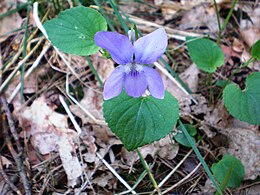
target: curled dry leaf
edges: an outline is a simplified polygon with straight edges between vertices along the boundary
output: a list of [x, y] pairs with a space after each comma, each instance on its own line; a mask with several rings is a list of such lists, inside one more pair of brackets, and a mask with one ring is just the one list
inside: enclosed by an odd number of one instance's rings
[[223, 154], [227, 153], [232, 155], [240, 159], [245, 168], [245, 178], [243, 179], [249, 179], [253, 180], [257, 178], [260, 174], [260, 155], [259, 157], [260, 149], [260, 145], [259, 132], [253, 130], [242, 128], [229, 128], [225, 129], [222, 129], [221, 132], [222, 133], [228, 137], [229, 141], [229, 146], [227, 149], [223, 149], [222, 152]]
[[81, 166], [76, 156], [75, 148], [76, 146], [74, 141], [77, 137], [77, 133], [74, 131], [68, 128], [67, 117], [54, 111], [54, 109], [47, 105], [45, 98], [41, 96], [33, 102], [33, 104], [29, 107], [25, 108], [23, 112], [16, 113], [20, 122], [20, 126], [25, 126], [30, 129], [31, 139], [32, 146], [38, 149], [40, 153], [44, 155], [53, 152], [59, 152], [60, 157], [64, 168], [68, 178], [68, 185], [72, 186], [76, 185], [77, 179], [82, 173]]

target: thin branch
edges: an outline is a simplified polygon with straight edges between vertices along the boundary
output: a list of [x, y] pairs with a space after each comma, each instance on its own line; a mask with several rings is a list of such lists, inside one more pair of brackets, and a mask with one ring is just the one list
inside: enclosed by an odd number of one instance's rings
[[2, 164], [1, 155], [0, 158], [0, 173], [3, 177], [8, 186], [10, 187], [12, 191], [16, 192], [18, 195], [22, 195], [21, 191], [15, 186], [6, 174], [3, 168]]
[[[5, 120], [2, 120], [3, 130], [4, 135], [7, 146], [17, 165], [17, 170], [22, 180], [23, 185], [25, 190], [25, 194], [27, 195], [31, 195], [31, 188], [29, 182], [27, 178], [23, 164], [23, 161], [21, 157], [22, 155], [19, 150], [19, 156], [17, 153], [14, 149], [13, 145], [12, 145], [10, 136], [8, 132], [8, 128], [6, 123]], [[16, 146], [21, 148], [20, 149], [22, 153], [22, 148], [20, 144], [19, 143], [18, 136], [16, 132], [15, 128], [11, 115], [11, 113], [8, 107], [6, 99], [4, 95], [2, 95], [1, 98], [1, 103], [3, 106], [5, 110], [5, 112], [7, 116], [9, 126], [12, 133], [15, 138], [15, 141], [19, 144]]]

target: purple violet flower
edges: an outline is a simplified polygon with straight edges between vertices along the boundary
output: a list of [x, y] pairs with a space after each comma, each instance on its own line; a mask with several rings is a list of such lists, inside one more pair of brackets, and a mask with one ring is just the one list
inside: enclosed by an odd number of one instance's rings
[[167, 46], [167, 35], [164, 29], [160, 28], [149, 34], [145, 36], [140, 38], [136, 42], [132, 32], [134, 31], [130, 32], [131, 42], [127, 36], [114, 32], [105, 32], [101, 31], [96, 33], [94, 39], [96, 44], [102, 48], [106, 49], [110, 54], [113, 60], [120, 65], [111, 73], [104, 86], [104, 99], [107, 100], [117, 96], [121, 93], [123, 87], [128, 95], [136, 98], [142, 96], [148, 88], [152, 96], [159, 99], [164, 99], [164, 85], [160, 75], [153, 68], [148, 66], [150, 64], [156, 61], [161, 57], [165, 50]]

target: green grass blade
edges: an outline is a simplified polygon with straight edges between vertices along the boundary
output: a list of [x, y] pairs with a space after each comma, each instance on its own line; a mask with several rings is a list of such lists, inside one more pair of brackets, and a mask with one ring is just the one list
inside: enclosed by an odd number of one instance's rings
[[222, 25], [220, 30], [219, 31], [217, 39], [217, 43], [219, 44], [220, 42], [221, 36], [224, 29], [225, 29], [228, 22], [234, 10], [235, 6], [237, 2], [237, 0], [234, 0], [232, 4], [231, 8], [225, 20], [223, 25]]
[[19, 5], [14, 9], [10, 10], [0, 15], [0, 19], [1, 19], [9, 15], [11, 15], [21, 10], [22, 9], [26, 8], [27, 4], [26, 3], [24, 4]]
[[99, 7], [100, 14], [101, 13], [106, 20], [107, 23], [109, 28], [110, 28], [111, 31], [115, 31], [115, 29], [111, 21], [105, 12], [98, 0], [94, 0], [95, 4]]
[[114, 0], [109, 0], [109, 2], [115, 13], [115, 14], [119, 20], [119, 21], [123, 28], [126, 33], [129, 31], [129, 27], [128, 27], [120, 13], [119, 13], [117, 4], [116, 3]]
[[103, 83], [98, 74], [96, 70], [88, 56], [86, 56], [86, 60], [87, 60], [90, 67], [92, 71], [100, 85], [101, 86], [103, 86]]
[[220, 193], [222, 195], [222, 192], [219, 186], [210, 170], [199, 151], [196, 145], [196, 144], [192, 138], [189, 134], [185, 127], [181, 121], [180, 119], [179, 122], [180, 128], [186, 137], [193, 149], [195, 153], [199, 159], [204, 168], [204, 169], [211, 180], [216, 188], [219, 194]]
[[[23, 50], [22, 57], [25, 58], [26, 56], [27, 45], [28, 35], [28, 28], [29, 22], [30, 12], [30, 8], [31, 10], [29, 0], [27, 2], [27, 13], [26, 24], [24, 39], [23, 46]], [[24, 82], [25, 68], [25, 64], [26, 63], [22, 64], [21, 69], [21, 86], [20, 90], [21, 94], [21, 101], [23, 101], [24, 86]]]

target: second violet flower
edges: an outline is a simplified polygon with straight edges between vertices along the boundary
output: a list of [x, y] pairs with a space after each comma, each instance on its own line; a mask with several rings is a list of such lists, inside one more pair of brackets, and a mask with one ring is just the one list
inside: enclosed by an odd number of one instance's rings
[[103, 32], [103, 31], [96, 33], [94, 39], [96, 44], [102, 48], [106, 49], [110, 54], [113, 60], [120, 65], [111, 73], [104, 86], [104, 99], [107, 100], [117, 96], [122, 92], [123, 87], [128, 95], [136, 98], [142, 96], [146, 90], [148, 88], [152, 96], [159, 99], [164, 99], [164, 87], [163, 82], [159, 74], [152, 68], [148, 66], [159, 59], [163, 54], [167, 46], [167, 35], [164, 29], [160, 28], [149, 34], [145, 36], [140, 38], [132, 44], [128, 37], [124, 35], [114, 32]]

